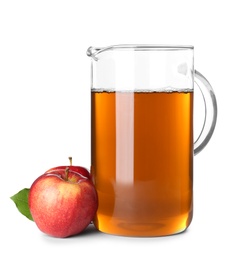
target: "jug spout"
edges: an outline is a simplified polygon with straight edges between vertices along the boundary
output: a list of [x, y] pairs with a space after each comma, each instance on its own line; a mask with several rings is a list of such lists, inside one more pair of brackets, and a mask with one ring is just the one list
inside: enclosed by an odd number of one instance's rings
[[103, 52], [109, 50], [114, 49], [116, 46], [111, 45], [113, 46], [103, 47], [94, 47], [92, 46], [88, 48], [86, 53], [87, 53], [88, 56], [92, 58], [96, 61], [99, 59], [98, 55]]
[[92, 46], [87, 49], [87, 55], [92, 58], [96, 61], [99, 59], [98, 55], [103, 52], [111, 50], [119, 49], [130, 48], [134, 47], [134, 45], [128, 45], [125, 44], [121, 45], [112, 45], [105, 47], [94, 47]]
[[88, 56], [94, 59], [94, 60], [98, 60], [96, 57], [96, 56], [100, 51], [102, 48], [101, 48], [90, 46], [87, 50], [86, 55], [87, 53], [87, 57]]

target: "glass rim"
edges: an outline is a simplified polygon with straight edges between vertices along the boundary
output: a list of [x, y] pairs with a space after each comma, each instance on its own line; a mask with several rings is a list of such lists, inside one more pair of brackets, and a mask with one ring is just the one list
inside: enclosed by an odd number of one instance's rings
[[87, 51], [87, 55], [95, 59], [96, 56], [101, 53], [105, 51], [123, 50], [138, 51], [176, 51], [189, 50], [193, 50], [194, 48], [194, 46], [190, 45], [175, 45], [157, 44], [121, 44], [117, 45], [113, 45], [106, 47], [89, 47]]
[[151, 49], [168, 50], [176, 50], [187, 49], [191, 49], [195, 48], [191, 45], [176, 45], [158, 44], [122, 44], [118, 45], [113, 45], [105, 48], [114, 49], [127, 49], [144, 50]]

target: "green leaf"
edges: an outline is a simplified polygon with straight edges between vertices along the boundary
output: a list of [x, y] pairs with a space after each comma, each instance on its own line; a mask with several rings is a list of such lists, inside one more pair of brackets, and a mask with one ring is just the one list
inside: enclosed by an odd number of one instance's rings
[[17, 208], [21, 214], [22, 214], [30, 220], [34, 221], [33, 220], [32, 215], [31, 215], [28, 202], [28, 197], [30, 189], [26, 188], [24, 189], [23, 189], [11, 197], [10, 197], [16, 205]]

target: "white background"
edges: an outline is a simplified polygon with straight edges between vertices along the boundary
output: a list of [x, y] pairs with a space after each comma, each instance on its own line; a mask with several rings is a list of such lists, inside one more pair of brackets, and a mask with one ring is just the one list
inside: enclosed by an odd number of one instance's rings
[[[239, 21], [237, 1], [183, 0], [149, 0], [145, 1], [135, 0], [95, 0], [69, 1], [0, 0], [0, 164], [1, 170], [0, 193], [0, 259], [12, 259], [18, 255], [20, 259], [77, 259], [89, 257], [89, 259], [125, 259], [129, 255], [135, 259], [138, 257], [150, 259], [216, 259], [220, 256], [224, 259], [239, 259], [238, 238], [239, 229], [238, 136], [239, 126], [238, 122], [239, 101], [238, 103], [239, 47], [238, 27]], [[33, 223], [20, 214], [9, 197], [25, 187], [29, 187], [36, 178], [49, 168], [54, 166], [68, 164], [68, 156], [72, 155], [74, 164], [90, 168], [90, 59], [86, 55], [86, 51], [89, 46], [105, 46], [124, 43], [167, 44], [189, 44], [195, 46], [195, 68], [207, 77], [214, 89], [218, 103], [218, 119], [216, 129], [210, 143], [194, 160], [194, 219], [187, 232], [175, 236], [152, 238], [135, 238], [111, 236], [97, 232], [92, 226], [79, 236], [66, 239], [57, 239], [42, 234]]]

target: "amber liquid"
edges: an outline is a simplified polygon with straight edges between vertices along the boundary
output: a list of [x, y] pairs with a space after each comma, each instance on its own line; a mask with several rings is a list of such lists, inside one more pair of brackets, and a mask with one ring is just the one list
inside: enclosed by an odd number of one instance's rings
[[99, 198], [99, 206], [94, 223], [97, 229], [106, 233], [129, 236], [159, 236], [175, 234], [184, 231], [189, 225], [192, 219], [193, 171], [193, 116], [193, 92], [92, 92], [92, 173]]

